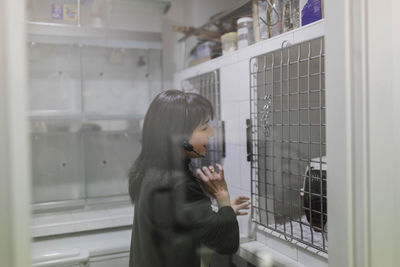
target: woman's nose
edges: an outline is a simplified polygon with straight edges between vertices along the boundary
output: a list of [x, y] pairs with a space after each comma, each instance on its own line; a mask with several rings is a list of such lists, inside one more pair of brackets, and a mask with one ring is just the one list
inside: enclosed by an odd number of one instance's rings
[[209, 137], [210, 135], [210, 137], [214, 136], [214, 131], [212, 127], [209, 127], [210, 131]]

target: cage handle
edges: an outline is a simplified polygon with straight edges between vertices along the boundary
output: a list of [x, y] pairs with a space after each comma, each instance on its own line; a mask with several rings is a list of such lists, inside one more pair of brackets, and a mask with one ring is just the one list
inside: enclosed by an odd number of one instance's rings
[[247, 161], [252, 161], [252, 157], [253, 153], [252, 149], [253, 147], [252, 141], [251, 124], [251, 119], [246, 119], [246, 137], [247, 155]]

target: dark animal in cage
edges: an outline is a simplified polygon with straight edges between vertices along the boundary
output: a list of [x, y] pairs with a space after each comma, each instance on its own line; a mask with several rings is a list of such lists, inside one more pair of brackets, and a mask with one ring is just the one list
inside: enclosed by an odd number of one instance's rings
[[301, 197], [303, 200], [303, 207], [307, 220], [313, 227], [314, 231], [322, 231], [327, 222], [327, 164], [324, 156], [322, 159], [318, 158], [312, 159], [312, 161], [306, 170], [304, 180], [303, 187], [301, 190]]

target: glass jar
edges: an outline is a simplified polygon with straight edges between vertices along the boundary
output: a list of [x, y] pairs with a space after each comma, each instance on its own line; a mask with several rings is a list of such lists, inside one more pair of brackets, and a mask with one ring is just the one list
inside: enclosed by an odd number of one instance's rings
[[237, 20], [237, 24], [238, 30], [237, 29], [238, 39], [238, 47], [239, 49], [250, 45], [254, 43], [254, 42], [253, 19], [249, 17], [243, 17]]

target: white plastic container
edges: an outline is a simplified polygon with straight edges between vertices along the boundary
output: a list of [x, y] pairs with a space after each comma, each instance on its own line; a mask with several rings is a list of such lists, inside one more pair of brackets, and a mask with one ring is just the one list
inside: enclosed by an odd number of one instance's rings
[[237, 50], [237, 45], [238, 37], [237, 32], [231, 32], [224, 34], [221, 36], [222, 50], [223, 55], [226, 55], [231, 53]]
[[253, 23], [253, 19], [249, 17], [243, 17], [237, 20], [238, 31], [237, 29], [238, 39], [238, 47], [239, 49], [245, 47], [246, 47], [254, 43]]

